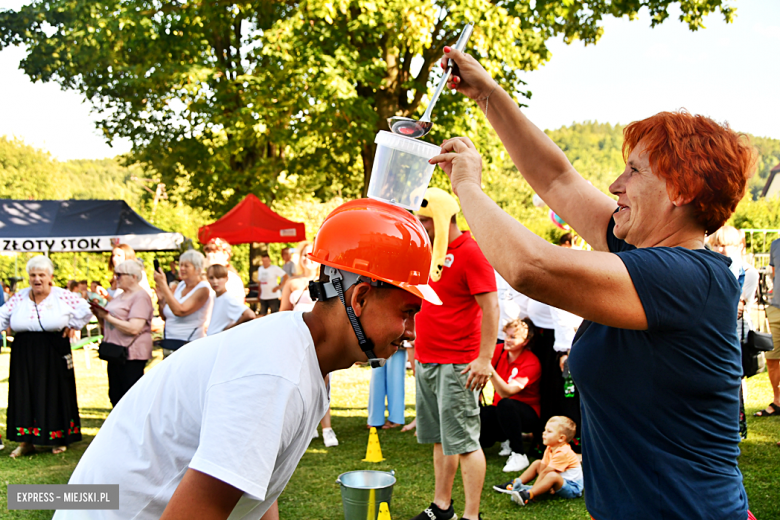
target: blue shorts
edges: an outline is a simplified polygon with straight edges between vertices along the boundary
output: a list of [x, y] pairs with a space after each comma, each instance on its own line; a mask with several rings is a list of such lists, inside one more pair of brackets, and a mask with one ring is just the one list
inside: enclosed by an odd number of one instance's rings
[[576, 481], [564, 479], [564, 483], [560, 490], [555, 491], [554, 496], [566, 499], [579, 498], [582, 494], [583, 489], [583, 485], [581, 480]]

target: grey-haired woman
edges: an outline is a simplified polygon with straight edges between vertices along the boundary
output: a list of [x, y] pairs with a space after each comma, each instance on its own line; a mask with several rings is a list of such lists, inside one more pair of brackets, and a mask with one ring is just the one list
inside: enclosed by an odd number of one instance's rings
[[17, 292], [0, 310], [0, 331], [9, 328], [15, 333], [10, 362], [7, 419], [7, 439], [21, 444], [10, 454], [12, 458], [35, 452], [35, 445], [51, 446], [54, 455], [65, 451], [70, 443], [82, 440], [72, 357], [70, 347], [70, 337], [91, 319], [89, 304], [78, 295], [52, 285], [54, 264], [45, 256], [36, 256], [27, 263], [30, 287]]
[[108, 303], [105, 309], [93, 304], [92, 312], [103, 321], [104, 341], [127, 348], [127, 359], [107, 359], [107, 371], [109, 386], [109, 398], [114, 408], [125, 393], [143, 376], [146, 363], [151, 358], [152, 350], [151, 323], [153, 316], [153, 305], [150, 297], [140, 284], [143, 279], [143, 268], [138, 260], [126, 260], [115, 267], [114, 274], [118, 288], [123, 290]]
[[188, 250], [179, 257], [179, 272], [181, 281], [173, 291], [168, 287], [166, 278], [161, 269], [154, 273], [160, 315], [166, 320], [162, 354], [166, 357], [186, 343], [206, 336], [206, 332], [214, 300], [214, 292], [206, 281], [201, 278], [205, 260], [204, 255], [194, 250]]

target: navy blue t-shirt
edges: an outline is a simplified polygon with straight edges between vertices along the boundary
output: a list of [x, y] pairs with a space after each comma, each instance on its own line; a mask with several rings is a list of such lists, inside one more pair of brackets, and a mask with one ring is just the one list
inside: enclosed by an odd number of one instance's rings
[[747, 519], [747, 499], [737, 461], [739, 453], [738, 439], [739, 390], [742, 368], [735, 328], [739, 289], [736, 279], [729, 269], [730, 259], [711, 251], [663, 247], [638, 249], [614, 237], [612, 221], [608, 231], [608, 246], [625, 264], [644, 308], [649, 328], [643, 332], [591, 324], [572, 348], [568, 364], [581, 396], [585, 503], [595, 520], [685, 519], [740, 520]]

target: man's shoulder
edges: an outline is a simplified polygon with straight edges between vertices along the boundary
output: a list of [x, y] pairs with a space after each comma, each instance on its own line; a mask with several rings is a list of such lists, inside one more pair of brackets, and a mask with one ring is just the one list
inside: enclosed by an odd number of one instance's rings
[[469, 233], [456, 247], [449, 249], [447, 252], [458, 256], [464, 256], [468, 257], [470, 261], [481, 261], [488, 262], [478, 244]]
[[[227, 379], [234, 379], [249, 376], [271, 376], [286, 379], [296, 385], [301, 382], [302, 373], [313, 361], [310, 356], [314, 348], [309, 332], [298, 313], [277, 313], [246, 323], [210, 337], [216, 344], [211, 346], [220, 349], [219, 361], [224, 364], [223, 376]], [[284, 344], [284, 348], [280, 349], [279, 344]]]

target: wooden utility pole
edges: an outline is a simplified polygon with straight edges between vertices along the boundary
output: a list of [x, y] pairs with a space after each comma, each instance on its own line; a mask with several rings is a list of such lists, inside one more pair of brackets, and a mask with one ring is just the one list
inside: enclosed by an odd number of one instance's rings
[[[149, 179], [132, 176], [131, 180], [138, 182], [141, 187], [154, 196], [153, 201], [153, 206], [151, 214], [151, 222], [154, 223], [154, 217], [159, 200], [167, 200], [167, 194], [165, 190], [165, 184], [160, 182], [160, 179]], [[156, 189], [153, 191], [143, 183], [147, 182], [156, 183]]]

